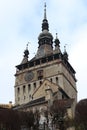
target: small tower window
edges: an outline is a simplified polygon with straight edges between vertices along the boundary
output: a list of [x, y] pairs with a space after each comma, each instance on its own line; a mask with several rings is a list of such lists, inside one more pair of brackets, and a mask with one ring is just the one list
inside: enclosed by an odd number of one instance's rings
[[33, 84], [34, 88], [35, 90], [36, 88], [36, 83]]
[[56, 77], [56, 83], [58, 86], [58, 77]]
[[20, 94], [20, 88], [18, 87], [17, 89], [17, 93]]
[[40, 81], [40, 86], [42, 83], [42, 81]]
[[30, 93], [29, 98], [30, 100], [34, 98], [32, 97]]
[[25, 93], [25, 88], [26, 88], [24, 84], [23, 89], [23, 93]]
[[31, 89], [31, 84], [29, 84], [28, 87], [28, 93]]
[[52, 83], [52, 78], [50, 80]]

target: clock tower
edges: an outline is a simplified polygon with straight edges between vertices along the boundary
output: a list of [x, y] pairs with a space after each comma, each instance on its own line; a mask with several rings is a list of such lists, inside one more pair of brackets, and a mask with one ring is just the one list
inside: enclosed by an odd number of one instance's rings
[[69, 62], [68, 57], [68, 55], [65, 48], [65, 50], [63, 54], [61, 51], [60, 46], [60, 42], [56, 33], [56, 39], [53, 42], [53, 36], [49, 31], [49, 26], [46, 14], [46, 4], [44, 7], [44, 17], [42, 23], [42, 32], [39, 34], [38, 39], [38, 47], [36, 55], [30, 60], [28, 60], [29, 53], [28, 46], [26, 48], [24, 52], [24, 56], [22, 61], [21, 64], [17, 65], [16, 68], [17, 68], [15, 76], [15, 87], [14, 85], [15, 91], [15, 105], [18, 106], [18, 104], [21, 108], [23, 106], [30, 107], [32, 103], [35, 108], [37, 103], [38, 104], [37, 108], [42, 102], [46, 105], [46, 104], [48, 100], [52, 101], [50, 103], [56, 99], [62, 99], [60, 100], [67, 99], [73, 99], [74, 103], [74, 107], [75, 106], [77, 99], [77, 93], [76, 84], [75, 71]]

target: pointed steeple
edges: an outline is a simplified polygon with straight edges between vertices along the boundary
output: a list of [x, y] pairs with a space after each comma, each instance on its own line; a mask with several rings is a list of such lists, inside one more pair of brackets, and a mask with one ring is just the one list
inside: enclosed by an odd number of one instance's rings
[[44, 19], [47, 19], [46, 14], [46, 2], [44, 5]]
[[24, 52], [24, 57], [21, 63], [22, 64], [29, 62], [28, 61], [28, 57], [29, 53], [28, 48], [28, 43], [26, 46], [26, 50]]
[[44, 18], [42, 24], [42, 31], [45, 30], [45, 29], [49, 31], [49, 26], [46, 14], [46, 2], [44, 5]]
[[60, 49], [60, 42], [58, 38], [58, 34], [56, 32], [56, 37], [54, 41], [55, 45], [55, 53], [60, 53], [61, 52]]
[[60, 47], [60, 42], [58, 38], [58, 34], [56, 32], [56, 38], [54, 42], [55, 43], [55, 47]]
[[38, 38], [39, 42], [38, 40], [39, 46], [40, 47], [41, 45], [45, 45], [46, 44], [51, 46], [52, 48], [53, 41], [53, 37], [51, 33], [49, 31], [49, 26], [46, 13], [46, 2], [44, 5], [44, 18], [42, 22], [42, 31], [39, 36]]
[[66, 50], [66, 44], [64, 47], [64, 51], [63, 56], [67, 61], [68, 59], [68, 54]]
[[42, 31], [39, 35], [38, 40], [39, 48], [38, 46], [37, 58], [42, 57], [51, 53], [53, 53], [53, 37], [51, 33], [49, 31], [49, 26], [46, 13], [46, 2], [44, 5], [44, 17], [42, 23]]

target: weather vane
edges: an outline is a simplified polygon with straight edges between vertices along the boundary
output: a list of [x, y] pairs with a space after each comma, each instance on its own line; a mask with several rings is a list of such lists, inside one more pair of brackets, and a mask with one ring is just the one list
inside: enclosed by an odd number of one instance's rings
[[58, 32], [56, 28], [55, 27], [56, 38], [58, 38], [58, 33], [56, 32]]
[[58, 33], [56, 31], [56, 40], [58, 37]]

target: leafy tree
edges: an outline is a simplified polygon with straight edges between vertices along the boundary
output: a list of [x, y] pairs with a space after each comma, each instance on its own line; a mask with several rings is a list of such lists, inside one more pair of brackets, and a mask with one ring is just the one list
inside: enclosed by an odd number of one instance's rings
[[66, 112], [66, 110], [65, 103], [60, 101], [61, 100], [56, 100], [52, 103], [54, 104], [52, 105], [50, 110], [51, 110], [53, 116], [53, 120], [52, 120], [54, 124], [58, 125], [59, 129], [62, 130], [64, 129], [64, 123]]
[[39, 128], [39, 124], [40, 114], [39, 110], [36, 109], [35, 113], [34, 111], [34, 129], [38, 130]]
[[[19, 130], [20, 128], [20, 124], [18, 115], [17, 111], [14, 111], [10, 109], [2, 109], [4, 108], [0, 109], [0, 126], [1, 128], [0, 129], [12, 130], [16, 130], [14, 129]], [[15, 126], [15, 124], [16, 124], [16, 125]]]
[[63, 100], [59, 99], [61, 100], [56, 100], [54, 101], [52, 106], [51, 107], [50, 111], [52, 112], [53, 120], [52, 120], [54, 124], [58, 125], [58, 128], [61, 130], [63, 130], [73, 126], [73, 119], [70, 119], [69, 115], [68, 117], [67, 109], [71, 107], [71, 103], [72, 104], [74, 100], [72, 99], [61, 99]]
[[77, 103], [75, 111], [75, 121], [76, 123], [75, 124], [77, 128], [77, 129], [82, 130], [87, 130], [87, 99], [82, 99], [84, 100], [81, 100]]
[[34, 113], [31, 111], [27, 112], [26, 113], [26, 122], [28, 127], [30, 128], [34, 126]]
[[32, 111], [22, 112], [24, 111], [19, 111], [18, 113], [20, 122], [20, 126], [25, 126], [26, 128], [30, 128], [34, 126], [34, 115]]
[[23, 126], [24, 126], [28, 128], [31, 128], [31, 126], [34, 126], [34, 115], [32, 111], [26, 112], [21, 111], [17, 111], [10, 109], [0, 109], [0, 130], [4, 129], [9, 130], [20, 130], [22, 125]]

